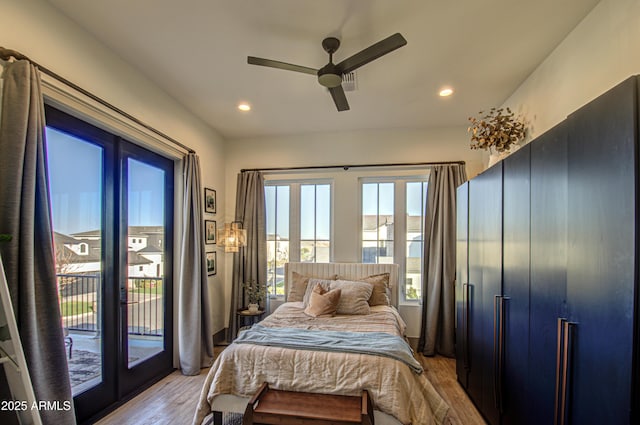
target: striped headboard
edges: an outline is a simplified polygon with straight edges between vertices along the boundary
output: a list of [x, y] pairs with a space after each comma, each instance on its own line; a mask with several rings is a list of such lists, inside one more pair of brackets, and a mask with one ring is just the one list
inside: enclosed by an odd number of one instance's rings
[[357, 280], [372, 275], [390, 272], [391, 304], [397, 307], [398, 303], [398, 274], [399, 266], [395, 264], [350, 263], [322, 263], [300, 262], [285, 263], [285, 277], [284, 281], [285, 289], [285, 298], [288, 293], [289, 282], [294, 271], [302, 275], [329, 279], [336, 275], [345, 280]]

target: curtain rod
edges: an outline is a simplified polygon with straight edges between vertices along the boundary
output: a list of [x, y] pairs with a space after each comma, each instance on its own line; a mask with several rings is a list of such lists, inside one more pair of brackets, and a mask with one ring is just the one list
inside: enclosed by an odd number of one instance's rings
[[7, 61], [12, 57], [19, 60], [27, 60], [37, 67], [44, 73], [68, 86], [93, 100], [119, 114], [148, 130], [180, 147], [190, 153], [195, 153], [194, 150], [179, 142], [175, 139], [147, 124], [119, 108], [88, 91], [80, 87], [74, 83], [43, 66], [32, 60], [20, 52], [13, 50], [4, 48], [0, 46], [0, 59]]
[[390, 163], [368, 164], [335, 165], [308, 166], [290, 167], [254, 168], [256, 169], [241, 169], [241, 172], [256, 171], [286, 171], [301, 170], [324, 169], [342, 168], [346, 171], [352, 168], [377, 167], [411, 166], [417, 166], [454, 165], [456, 164], [461, 165], [465, 165], [465, 161], [449, 161], [447, 162], [425, 162], [403, 163]]

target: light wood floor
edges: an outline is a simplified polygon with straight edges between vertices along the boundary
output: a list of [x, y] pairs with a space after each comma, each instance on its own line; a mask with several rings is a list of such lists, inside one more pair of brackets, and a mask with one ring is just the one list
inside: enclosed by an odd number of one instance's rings
[[[204, 370], [197, 376], [184, 376], [178, 371], [176, 371], [96, 423], [102, 425], [172, 425], [190, 424], [196, 407], [200, 392], [208, 370]], [[418, 354], [429, 379], [451, 407], [454, 415], [459, 425], [485, 425], [485, 422], [455, 379], [455, 360], [442, 357], [425, 357]], [[216, 347], [216, 356], [224, 347]]]

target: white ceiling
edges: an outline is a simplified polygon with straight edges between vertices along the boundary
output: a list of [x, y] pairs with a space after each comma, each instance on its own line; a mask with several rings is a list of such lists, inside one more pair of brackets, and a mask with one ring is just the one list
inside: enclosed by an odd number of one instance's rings
[[[315, 0], [118, 0], [98, 1], [76, 0], [48, 0], [54, 5], [228, 139], [326, 131], [345, 131], [367, 129], [418, 128], [466, 125], [468, 116], [503, 102], [600, 0]], [[341, 47], [334, 56], [335, 63], [399, 31], [408, 41], [407, 45], [357, 70], [358, 90], [346, 93], [351, 111], [337, 112], [329, 94], [318, 83], [314, 76], [246, 64], [248, 54], [320, 69], [329, 60], [321, 45], [322, 39], [330, 35], [341, 39]], [[456, 91], [450, 98], [439, 98], [437, 91], [444, 85], [451, 85]], [[240, 101], [248, 101], [254, 108], [248, 113], [241, 113], [235, 108]]]

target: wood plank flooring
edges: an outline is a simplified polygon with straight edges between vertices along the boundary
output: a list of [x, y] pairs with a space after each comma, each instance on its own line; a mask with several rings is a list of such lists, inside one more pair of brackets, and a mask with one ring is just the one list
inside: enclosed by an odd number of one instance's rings
[[[197, 404], [200, 392], [208, 370], [202, 370], [199, 376], [184, 376], [178, 371], [174, 372], [104, 418], [96, 423], [100, 425], [170, 425], [190, 424]], [[426, 371], [427, 376], [450, 406], [454, 417], [459, 425], [487, 425], [456, 380], [455, 373], [455, 360], [438, 356], [434, 357], [425, 357], [418, 353], [418, 357]], [[216, 347], [216, 356], [221, 350], [225, 347]]]
[[440, 394], [451, 407], [452, 415], [457, 421], [458, 425], [486, 425], [486, 423], [458, 382], [457, 383], [455, 368], [455, 359], [448, 358], [440, 356], [428, 357], [418, 354], [417, 356], [426, 372], [428, 378]]

